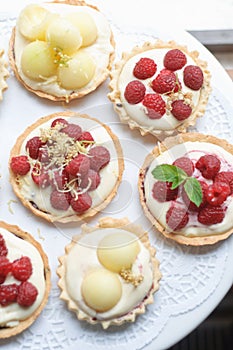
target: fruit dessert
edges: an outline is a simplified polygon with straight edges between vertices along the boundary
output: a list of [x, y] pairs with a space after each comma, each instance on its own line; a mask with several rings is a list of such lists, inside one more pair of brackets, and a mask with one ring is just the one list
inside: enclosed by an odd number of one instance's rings
[[10, 225], [4, 222], [0, 221], [0, 339], [8, 338], [20, 333], [30, 326], [36, 319], [46, 305], [50, 289], [50, 270], [48, 264], [48, 260], [39, 243], [29, 234], [23, 231], [17, 226]]
[[199, 59], [199, 54], [197, 51], [189, 52], [187, 47], [181, 46], [172, 41], [166, 43], [159, 40], [154, 43], [147, 42], [141, 47], [136, 47], [129, 53], [124, 53], [112, 72], [110, 86], [111, 91], [108, 96], [113, 103], [114, 107], [122, 122], [127, 123], [131, 129], [137, 128], [143, 136], [149, 133], [159, 138], [163, 138], [178, 132], [185, 132], [188, 126], [195, 124], [196, 118], [204, 114], [210, 91], [210, 74], [207, 68], [207, 63]]
[[29, 127], [25, 131], [17, 140], [11, 152], [9, 164], [10, 172], [10, 180], [16, 194], [25, 206], [35, 214], [49, 221], [68, 222], [81, 220], [94, 215], [105, 207], [115, 195], [121, 180], [124, 167], [123, 155], [118, 138], [112, 133], [111, 129], [97, 120], [85, 115], [68, 111], [50, 115], [42, 118]]
[[59, 278], [58, 284], [61, 290], [60, 298], [66, 302], [70, 310], [76, 313], [78, 319], [87, 321], [92, 324], [100, 323], [105, 330], [111, 325], [121, 325], [126, 322], [133, 322], [138, 314], [144, 313], [146, 305], [153, 303], [153, 295], [158, 289], [161, 276], [159, 269], [159, 263], [155, 256], [155, 249], [150, 245], [148, 234], [140, 227], [129, 222], [128, 219], [113, 219], [108, 217], [100, 219], [98, 225], [95, 227], [82, 226], [82, 234], [77, 236], [73, 237], [72, 241], [65, 249], [65, 255], [59, 258], [60, 264], [57, 270]]
[[10, 42], [9, 55], [11, 65], [18, 80], [23, 84], [25, 88], [41, 97], [56, 101], [68, 101], [79, 98], [93, 91], [108, 77], [114, 54], [114, 42], [112, 33], [107, 20], [101, 12], [95, 7], [91, 5], [87, 5], [84, 1], [72, 0], [66, 1], [56, 1], [40, 4], [31, 4], [24, 8], [19, 15], [16, 26], [13, 30]]
[[233, 209], [233, 146], [226, 141], [218, 138], [197, 133], [187, 133], [168, 138], [160, 144], [147, 156], [140, 172], [139, 181], [139, 188], [141, 203], [146, 215], [155, 227], [164, 235], [182, 244], [191, 245], [199, 245], [212, 244], [225, 239], [231, 235], [233, 231], [232, 213]]
[[3, 57], [5, 51], [0, 49], [0, 102], [3, 98], [3, 91], [7, 89], [6, 79], [9, 77], [9, 73], [7, 69], [7, 65]]

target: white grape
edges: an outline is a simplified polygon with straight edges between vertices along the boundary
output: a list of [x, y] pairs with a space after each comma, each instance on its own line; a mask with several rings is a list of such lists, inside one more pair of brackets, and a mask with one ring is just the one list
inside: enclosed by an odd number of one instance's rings
[[45, 38], [45, 33], [47, 29], [49, 23], [54, 16], [49, 11], [44, 8], [40, 6], [35, 4], [31, 4], [31, 5], [26, 6], [21, 12], [19, 16], [18, 23], [18, 27], [21, 34], [27, 39], [31, 41], [36, 40], [44, 40]]
[[70, 22], [78, 28], [81, 34], [82, 38], [83, 41], [82, 46], [86, 47], [92, 44], [96, 41], [98, 33], [97, 28], [95, 22], [91, 16], [88, 13], [80, 12], [69, 13], [66, 17]]
[[100, 269], [90, 270], [86, 275], [82, 283], [81, 290], [83, 298], [88, 306], [98, 312], [104, 312], [109, 310], [113, 308], [117, 304], [121, 297], [122, 293], [122, 288], [121, 283], [119, 277], [115, 274], [109, 271], [102, 268], [98, 268]]
[[81, 50], [73, 56], [66, 64], [59, 66], [58, 71], [58, 80], [60, 84], [63, 88], [71, 90], [75, 90], [79, 89], [83, 87], [89, 83], [93, 77], [95, 72], [95, 63], [90, 55]]
[[44, 77], [49, 77], [55, 75], [57, 70], [57, 66], [54, 62], [54, 58], [53, 53], [49, 46], [48, 46], [46, 42], [42, 41], [34, 41], [25, 46], [21, 58], [21, 64], [22, 72], [28, 77], [34, 80], [40, 80]]
[[79, 29], [76, 27], [70, 22], [64, 18], [58, 18], [51, 22], [51, 23], [48, 27], [47, 31], [46, 32], [46, 38], [47, 42], [52, 46], [50, 47], [56, 48], [60, 50], [65, 54], [69, 55], [74, 53], [79, 49], [82, 44], [82, 38]]
[[140, 251], [140, 247], [138, 241], [134, 240], [131, 235], [129, 235], [126, 233], [119, 233], [115, 234], [112, 234], [105, 237], [101, 240], [98, 246], [97, 253], [98, 258], [101, 264], [106, 268], [114, 272], [119, 273], [123, 269], [130, 269], [136, 259], [136, 258]]

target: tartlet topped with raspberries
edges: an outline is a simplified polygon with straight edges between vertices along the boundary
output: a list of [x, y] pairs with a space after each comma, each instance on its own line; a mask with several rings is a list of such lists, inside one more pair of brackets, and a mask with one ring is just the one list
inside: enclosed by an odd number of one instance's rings
[[4, 56], [4, 50], [1, 50], [0, 48], [0, 101], [2, 100], [3, 96], [3, 90], [4, 92], [7, 88], [7, 85], [6, 80], [9, 76], [9, 73], [7, 69], [7, 64], [4, 59], [3, 54]]
[[168, 138], [153, 149], [152, 153], [147, 156], [140, 172], [139, 179], [139, 190], [141, 203], [146, 215], [155, 227], [164, 235], [182, 244], [191, 245], [200, 245], [213, 244], [230, 236], [233, 231], [232, 213], [233, 209], [233, 146], [226, 141], [218, 138], [197, 133], [187, 133]]
[[29, 234], [23, 231], [17, 226], [11, 225], [4, 222], [0, 221], [0, 339], [8, 338], [20, 333], [30, 326], [37, 318], [45, 306], [47, 302], [51, 284], [50, 277], [50, 271], [47, 257], [43, 251], [41, 245]]
[[17, 79], [21, 82], [26, 89], [40, 97], [56, 101], [63, 101], [68, 102], [74, 99], [80, 98], [95, 90], [102, 82], [106, 80], [109, 74], [114, 56], [115, 45], [112, 32], [109, 24], [105, 16], [94, 6], [86, 4], [86, 2], [81, 0], [54, 1], [28, 5], [20, 12], [10, 40], [9, 55], [10, 63]]
[[118, 138], [112, 133], [111, 129], [97, 120], [86, 115], [67, 111], [50, 115], [42, 118], [29, 127], [25, 131], [17, 140], [11, 152], [9, 163], [10, 175], [10, 181], [16, 194], [25, 206], [35, 214], [49, 221], [65, 222], [79, 221], [92, 216], [106, 207], [115, 195], [121, 181], [124, 165], [122, 150]]
[[61, 290], [60, 298], [66, 302], [70, 310], [74, 312], [79, 320], [84, 320], [92, 324], [101, 324], [104, 329], [112, 325], [120, 326], [126, 322], [134, 322], [137, 315], [145, 313], [147, 305], [153, 303], [154, 294], [159, 288], [159, 282], [161, 275], [159, 268], [159, 262], [155, 256], [156, 250], [151, 246], [147, 232], [141, 226], [131, 223], [127, 218], [115, 219], [109, 217], [105, 217], [100, 219], [97, 226], [93, 227], [82, 225], [82, 234], [72, 238], [72, 242], [65, 247], [65, 255], [59, 258], [60, 264], [57, 270], [59, 278], [58, 284]]
[[195, 124], [197, 118], [204, 114], [210, 92], [210, 74], [207, 68], [207, 63], [201, 60], [197, 51], [188, 52], [187, 47], [179, 45], [173, 41], [165, 42], [159, 40], [154, 43], [147, 42], [141, 47], [134, 47], [130, 53], [123, 53], [121, 61], [118, 62], [111, 74], [111, 78], [110, 87], [111, 91], [108, 96], [113, 103], [114, 107], [122, 122], [128, 123], [131, 129], [137, 128], [142, 135], [151, 134], [159, 138], [171, 135], [178, 132], [185, 132], [188, 127]]

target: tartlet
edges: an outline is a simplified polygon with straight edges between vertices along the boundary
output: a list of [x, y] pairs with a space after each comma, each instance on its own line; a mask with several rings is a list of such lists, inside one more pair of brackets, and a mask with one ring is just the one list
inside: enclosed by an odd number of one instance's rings
[[[0, 221], [0, 262], [1, 266], [0, 285], [0, 339], [8, 338], [20, 333], [29, 327], [35, 321], [42, 311], [47, 302], [51, 285], [50, 277], [50, 270], [47, 257], [39, 243], [28, 233], [23, 231], [17, 226], [8, 224], [4, 222]], [[11, 295], [6, 292], [5, 288], [11, 288]], [[22, 292], [24, 295], [22, 299]]]
[[27, 128], [17, 140], [11, 152], [9, 161], [10, 179], [14, 191], [24, 205], [37, 215], [51, 222], [55, 221], [64, 223], [83, 220], [94, 215], [105, 208], [115, 195], [121, 180], [124, 167], [123, 155], [120, 143], [109, 127], [99, 121], [84, 114], [67, 111], [53, 114], [42, 118]]
[[[107, 20], [103, 14], [94, 6], [85, 3], [85, 1], [73, 0], [67, 0], [65, 1], [54, 1], [37, 5], [29, 5], [23, 9], [19, 15], [15, 28], [13, 28], [9, 49], [9, 55], [10, 63], [17, 79], [21, 82], [26, 89], [34, 93], [40, 97], [49, 99], [55, 101], [63, 101], [68, 102], [74, 99], [80, 98], [95, 90], [109, 75], [114, 55], [115, 44], [112, 32]], [[47, 64], [40, 64], [44, 62]]]
[[210, 92], [210, 73], [207, 68], [207, 62], [200, 59], [197, 51], [189, 51], [187, 47], [180, 45], [173, 41], [165, 42], [158, 40], [154, 43], [150, 42], [145, 42], [141, 47], [137, 46], [133, 48], [131, 52], [123, 53], [120, 61], [116, 63], [115, 67], [111, 73], [111, 81], [109, 86], [111, 91], [108, 95], [113, 104], [115, 111], [119, 116], [121, 121], [128, 124], [131, 129], [138, 129], [142, 135], [151, 134], [160, 139], [179, 132], [185, 132], [189, 126], [194, 125], [197, 118], [204, 114]]
[[179, 243], [189, 245], [202, 245], [213, 244], [229, 237], [233, 231], [232, 219], [233, 201], [233, 146], [225, 140], [212, 136], [195, 133], [187, 133], [168, 138], [158, 144], [146, 158], [140, 171], [138, 184], [141, 204], [147, 217], [159, 232], [165, 236]]
[[1, 50], [0, 48], [0, 102], [3, 98], [3, 91], [5, 91], [6, 90], [8, 86], [7, 85], [6, 80], [9, 76], [9, 73], [7, 69], [7, 64], [4, 59], [3, 54], [4, 56], [4, 50]]
[[61, 290], [60, 298], [67, 303], [69, 310], [75, 312], [78, 319], [86, 321], [91, 324], [95, 324], [100, 323], [105, 330], [111, 325], [121, 325], [126, 322], [134, 322], [137, 315], [145, 312], [146, 305], [153, 303], [153, 295], [158, 289], [161, 276], [159, 269], [159, 263], [155, 256], [155, 248], [150, 245], [148, 234], [140, 226], [130, 223], [128, 219], [114, 219], [109, 217], [100, 219], [98, 225], [95, 227], [82, 226], [82, 234], [73, 237], [72, 241], [65, 249], [65, 255], [59, 258], [60, 265], [57, 270], [59, 278], [58, 284]]

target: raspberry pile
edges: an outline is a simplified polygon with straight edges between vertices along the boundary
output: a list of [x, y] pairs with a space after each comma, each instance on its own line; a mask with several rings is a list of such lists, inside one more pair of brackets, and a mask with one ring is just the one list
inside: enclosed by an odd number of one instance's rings
[[188, 223], [191, 215], [201, 224], [208, 226], [220, 223], [224, 220], [227, 207], [227, 199], [233, 195], [233, 171], [221, 171], [221, 160], [214, 154], [205, 154], [199, 158], [196, 162], [192, 160], [187, 156], [176, 159], [172, 164], [186, 172], [188, 177], [195, 177], [199, 182], [202, 194], [202, 203], [198, 206], [189, 199], [183, 184], [180, 185], [174, 189], [171, 188], [172, 182], [155, 181], [152, 190], [152, 197], [159, 202], [171, 202], [168, 210], [166, 214], [166, 223], [171, 230], [175, 231], [183, 229]]
[[34, 183], [42, 190], [51, 186], [50, 202], [51, 206], [57, 210], [66, 211], [70, 208], [78, 214], [82, 214], [92, 207], [92, 198], [90, 192], [95, 190], [101, 184], [101, 169], [107, 166], [110, 161], [110, 153], [106, 147], [96, 145], [93, 137], [90, 132], [83, 130], [79, 125], [69, 122], [63, 118], [58, 118], [52, 121], [49, 129], [41, 129], [41, 136], [35, 136], [28, 140], [26, 144], [26, 151], [27, 155], [20, 155], [12, 158], [10, 164], [12, 172], [17, 176], [23, 176], [29, 173]]
[[[38, 291], [36, 287], [30, 282], [28, 280], [32, 274], [33, 270], [32, 266], [31, 261], [27, 256], [23, 256], [17, 259], [12, 262], [7, 258], [8, 252], [4, 238], [2, 234], [0, 234], [0, 305], [4, 307], [9, 305], [13, 303], [17, 303], [23, 307], [28, 307], [32, 305], [35, 301], [38, 295]], [[9, 275], [13, 276], [19, 283], [4, 283]]]
[[[164, 67], [159, 71], [157, 71], [157, 63], [151, 58], [143, 57], [137, 62], [133, 68], [132, 73], [136, 79], [129, 82], [125, 87], [124, 96], [127, 102], [134, 105], [140, 103], [145, 107], [144, 111], [146, 116], [151, 119], [161, 119], [166, 112], [170, 112], [178, 121], [183, 121], [189, 117], [192, 113], [193, 106], [191, 105], [190, 98], [191, 92], [188, 97], [182, 90], [182, 84], [194, 91], [200, 90], [203, 85], [204, 79], [203, 73], [199, 66], [191, 65], [187, 65], [187, 59], [185, 54], [179, 49], [170, 49], [165, 55], [163, 61]], [[183, 78], [183, 82], [181, 83], [178, 78], [177, 71], [182, 70]]]

